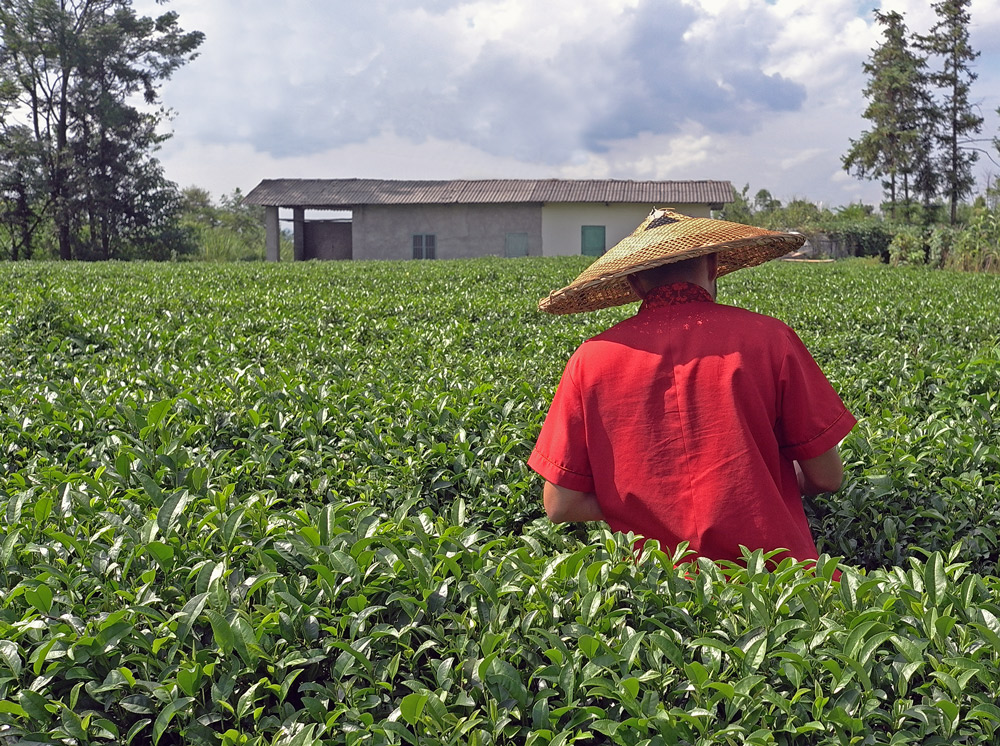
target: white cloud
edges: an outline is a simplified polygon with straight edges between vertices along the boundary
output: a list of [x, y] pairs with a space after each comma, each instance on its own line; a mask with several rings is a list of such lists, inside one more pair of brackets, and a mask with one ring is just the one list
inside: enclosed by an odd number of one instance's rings
[[217, 9], [233, 2], [223, 0], [191, 11], [191, 26], [203, 28], [208, 36], [201, 59], [179, 72], [169, 88], [173, 105], [188, 118], [185, 127], [207, 141], [224, 143], [244, 138], [279, 157], [317, 152], [369, 138], [386, 127], [417, 142], [429, 137], [461, 141], [491, 153], [559, 164], [579, 148], [595, 149], [612, 140], [645, 132], [676, 133], [687, 119], [696, 119], [712, 131], [751, 130], [767, 111], [795, 109], [803, 102], [802, 87], [780, 74], [763, 72], [767, 47], [762, 39], [736, 59], [729, 50], [683, 41], [684, 32], [702, 12], [673, 0], [607, 0], [596, 2], [518, 0], [439, 3], [436, 9], [402, 7], [386, 0], [363, 3], [293, 4], [284, 12], [251, 0], [234, 17]]
[[565, 178], [629, 178], [637, 180], [682, 179], [708, 178], [698, 175], [711, 158], [714, 145], [714, 139], [695, 126], [689, 126], [689, 132], [674, 136], [658, 135], [646, 132], [632, 139], [617, 142], [607, 152], [599, 154], [591, 153], [585, 154], [579, 162], [559, 169], [558, 176]]
[[[853, 180], [840, 170], [840, 157], [865, 127], [862, 64], [879, 38], [870, 10], [853, 0], [534, 0], [424, 0], [419, 4], [397, 0], [211, 0], [174, 0], [183, 27], [207, 33], [200, 58], [178, 72], [162, 91], [166, 104], [176, 110], [175, 134], [161, 152], [168, 176], [183, 185], [197, 183], [216, 193], [254, 186], [261, 178], [359, 176], [392, 178], [561, 177], [574, 178], [721, 178], [767, 188], [778, 197], [811, 196], [834, 204], [859, 197], [878, 201], [880, 186]], [[1000, 73], [1000, 5], [993, 0], [973, 0], [973, 42], [983, 48], [974, 95], [982, 96], [988, 120], [983, 134], [995, 134]], [[884, 7], [903, 11], [912, 30], [927, 30], [934, 17], [927, 0], [885, 0]], [[148, 13], [162, 12], [153, 0], [136, 3]]]
[[780, 161], [781, 168], [787, 170], [796, 168], [809, 162], [826, 153], [823, 148], [806, 148], [806, 149], [796, 152]]
[[347, 178], [351, 177], [405, 179], [493, 178], [501, 175], [511, 178], [544, 178], [553, 176], [551, 169], [508, 158], [492, 156], [471, 146], [430, 138], [418, 144], [390, 133], [383, 133], [367, 141], [311, 154], [278, 158], [269, 153], [258, 150], [248, 143], [220, 144], [173, 140], [164, 147], [161, 159], [170, 177], [182, 186], [198, 185], [218, 196], [240, 188], [246, 193], [264, 178]]

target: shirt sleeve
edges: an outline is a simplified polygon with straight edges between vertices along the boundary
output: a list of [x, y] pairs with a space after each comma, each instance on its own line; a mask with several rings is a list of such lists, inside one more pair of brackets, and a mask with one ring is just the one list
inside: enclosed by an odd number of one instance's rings
[[811, 355], [794, 331], [788, 328], [786, 349], [781, 364], [778, 382], [778, 417], [776, 432], [781, 453], [789, 459], [800, 460], [814, 458], [837, 446], [856, 424], [857, 420], [848, 410]]
[[546, 480], [558, 486], [582, 492], [594, 492], [594, 484], [586, 442], [583, 401], [573, 373], [576, 359], [574, 355], [566, 367], [534, 449], [528, 461], [528, 466], [538, 473]]

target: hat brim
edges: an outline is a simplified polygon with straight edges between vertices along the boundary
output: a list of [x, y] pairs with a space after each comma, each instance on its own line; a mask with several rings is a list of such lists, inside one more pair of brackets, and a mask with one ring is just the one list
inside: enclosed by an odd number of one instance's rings
[[640, 300], [632, 290], [627, 280], [629, 274], [713, 253], [719, 256], [719, 275], [762, 264], [799, 248], [806, 238], [799, 234], [781, 233], [730, 222], [668, 214], [684, 220], [672, 221], [683, 225], [674, 229], [670, 225], [644, 230], [658, 212], [654, 211], [639, 228], [594, 262], [569, 285], [553, 292], [539, 302], [539, 309], [551, 314], [567, 314], [597, 310]]

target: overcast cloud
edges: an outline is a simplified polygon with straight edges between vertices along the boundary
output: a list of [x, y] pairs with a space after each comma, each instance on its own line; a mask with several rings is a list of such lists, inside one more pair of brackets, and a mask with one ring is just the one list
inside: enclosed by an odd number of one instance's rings
[[[522, 177], [663, 179], [729, 179], [737, 186], [765, 187], [784, 200], [798, 195], [837, 206], [858, 199], [878, 201], [879, 185], [856, 181], [840, 169], [840, 157], [865, 127], [862, 64], [878, 40], [869, 4], [852, 0], [566, 0], [427, 0], [418, 3], [401, 0], [176, 0], [166, 6], [178, 12], [183, 27], [207, 34], [200, 56], [163, 87], [164, 102], [175, 111], [174, 135], [160, 154], [169, 177], [184, 186], [196, 183], [218, 195], [238, 187], [246, 191], [265, 177], [467, 178]], [[986, 139], [996, 136], [1000, 93], [1000, 3], [980, 0], [972, 5], [973, 45], [981, 51], [973, 94], [984, 105]], [[881, 6], [902, 11], [910, 28], [925, 31], [934, 20], [929, 1], [887, 0]], [[136, 7], [150, 14], [161, 9], [150, 0], [140, 0]], [[982, 159], [980, 177], [1000, 169]]]

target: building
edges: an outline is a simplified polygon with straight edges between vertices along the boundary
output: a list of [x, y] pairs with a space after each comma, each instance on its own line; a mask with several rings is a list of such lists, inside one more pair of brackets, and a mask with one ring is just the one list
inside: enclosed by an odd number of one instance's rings
[[[669, 207], [688, 215], [709, 217], [711, 210], [733, 201], [733, 186], [727, 181], [523, 180], [502, 179], [435, 181], [402, 181], [367, 179], [279, 179], [263, 181], [245, 197], [244, 203], [266, 206], [267, 259], [279, 260], [279, 208], [292, 211], [294, 259], [374, 259], [463, 258], [490, 255], [512, 257], [524, 256], [599, 255], [631, 232], [654, 207]], [[306, 210], [350, 213], [350, 218], [306, 219]]]

